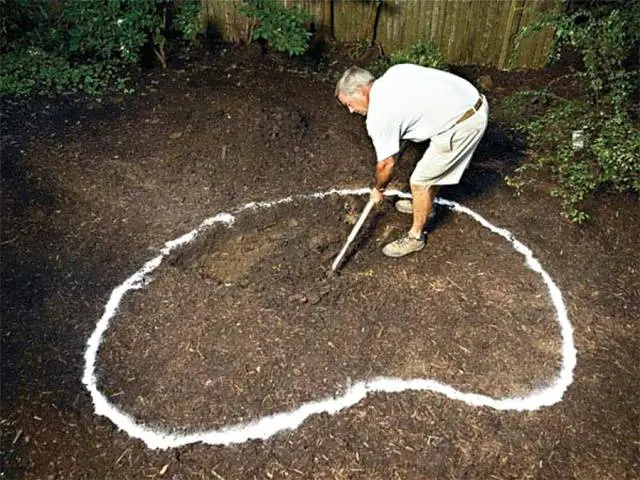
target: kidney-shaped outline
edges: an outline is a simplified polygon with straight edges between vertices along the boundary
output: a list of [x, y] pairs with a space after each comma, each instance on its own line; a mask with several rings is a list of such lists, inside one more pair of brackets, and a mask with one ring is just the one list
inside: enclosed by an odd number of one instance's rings
[[[383, 392], [400, 392], [408, 390], [431, 391], [473, 406], [482, 406], [500, 410], [531, 411], [559, 402], [572, 382], [576, 359], [572, 327], [559, 289], [529, 248], [517, 240], [509, 231], [495, 226], [473, 211], [453, 201], [437, 198], [436, 202], [452, 210], [466, 214], [494, 233], [506, 239], [516, 251], [523, 255], [527, 266], [542, 277], [556, 311], [556, 318], [560, 327], [562, 343], [562, 358], [561, 367], [554, 381], [547, 387], [532, 391], [527, 396], [496, 398], [475, 393], [461, 391], [436, 380], [423, 378], [405, 379], [389, 377], [379, 377], [354, 383], [339, 396], [325, 398], [305, 403], [293, 410], [265, 416], [250, 422], [236, 424], [218, 429], [187, 433], [163, 432], [139, 423], [131, 416], [117, 408], [97, 387], [96, 361], [100, 343], [126, 292], [144, 287], [150, 275], [173, 250], [192, 241], [207, 228], [219, 223], [231, 226], [235, 220], [235, 215], [244, 211], [271, 207], [304, 199], [321, 199], [331, 195], [347, 196], [369, 194], [369, 188], [356, 189], [334, 189], [322, 192], [292, 196], [269, 202], [250, 202], [228, 213], [220, 213], [203, 221], [196, 229], [174, 240], [165, 243], [159, 254], [112, 291], [103, 313], [87, 343], [84, 371], [82, 381], [90, 393], [96, 414], [106, 417], [130, 436], [142, 440], [149, 448], [156, 449], [174, 448], [194, 443], [225, 445], [245, 442], [251, 439], [266, 439], [281, 431], [295, 429], [312, 415], [322, 413], [334, 414], [361, 401], [370, 393]], [[387, 195], [411, 198], [408, 194], [393, 190]]]

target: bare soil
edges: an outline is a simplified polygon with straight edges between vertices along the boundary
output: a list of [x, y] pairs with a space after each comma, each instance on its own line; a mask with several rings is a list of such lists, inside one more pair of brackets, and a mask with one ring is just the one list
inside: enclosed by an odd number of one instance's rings
[[[502, 178], [535, 151], [495, 119], [460, 185], [443, 190], [442, 197], [457, 200], [510, 232], [531, 249], [562, 290], [575, 331], [578, 360], [574, 381], [561, 403], [526, 414], [474, 407], [430, 393], [376, 394], [335, 415], [314, 415], [295, 431], [227, 447], [197, 444], [166, 451], [151, 451], [93, 412], [91, 398], [81, 383], [85, 345], [112, 291], [169, 241], [197, 227], [206, 218], [251, 202], [370, 184], [374, 157], [362, 118], [350, 115], [333, 100], [334, 77], [353, 61], [338, 48], [318, 68], [248, 47], [218, 45], [190, 61], [146, 72], [135, 97], [94, 101], [32, 99], [26, 103], [2, 99], [2, 415], [2, 478], [127, 479], [146, 478], [199, 479], [325, 478], [402, 479], [640, 479], [640, 385], [638, 244], [640, 219], [637, 197], [603, 193], [594, 204], [594, 220], [580, 228], [562, 218], [544, 183], [517, 197]], [[406, 231], [410, 220], [387, 203], [371, 215], [337, 276], [329, 269], [364, 205], [366, 197], [332, 195], [322, 199], [301, 198], [270, 208], [242, 211], [231, 228], [217, 224], [169, 256], [154, 273], [147, 287], [127, 295], [104, 338], [98, 357], [99, 386], [116, 406], [148, 425], [178, 432], [219, 428], [291, 409], [310, 400], [337, 395], [355, 381], [378, 376], [436, 379], [461, 389], [498, 397], [524, 395], [553, 381], [560, 364], [560, 334], [544, 283], [509, 244], [468, 217], [442, 207], [432, 225], [427, 246], [421, 253], [392, 261], [381, 254], [382, 245]], [[455, 71], [475, 83], [479, 75], [490, 74], [495, 87], [485, 92], [497, 119], [505, 96], [524, 88], [543, 85], [563, 74], [561, 69], [508, 73], [468, 67]], [[408, 146], [393, 186], [403, 189], [423, 146]]]

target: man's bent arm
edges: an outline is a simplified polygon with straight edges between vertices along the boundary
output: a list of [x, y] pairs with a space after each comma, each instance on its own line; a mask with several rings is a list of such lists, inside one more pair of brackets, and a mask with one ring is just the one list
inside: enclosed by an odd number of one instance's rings
[[393, 176], [395, 163], [394, 156], [392, 156], [378, 162], [376, 166], [375, 177], [375, 188], [380, 191], [383, 191], [390, 182]]

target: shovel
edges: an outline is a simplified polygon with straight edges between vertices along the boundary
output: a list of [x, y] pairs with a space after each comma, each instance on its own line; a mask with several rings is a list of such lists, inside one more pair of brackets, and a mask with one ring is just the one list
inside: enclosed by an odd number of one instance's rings
[[373, 200], [369, 200], [362, 212], [359, 218], [348, 237], [346, 242], [344, 246], [334, 261], [332, 265], [332, 271], [336, 271], [346, 252], [348, 248], [355, 238], [357, 234], [361, 228], [369, 214], [374, 204]]

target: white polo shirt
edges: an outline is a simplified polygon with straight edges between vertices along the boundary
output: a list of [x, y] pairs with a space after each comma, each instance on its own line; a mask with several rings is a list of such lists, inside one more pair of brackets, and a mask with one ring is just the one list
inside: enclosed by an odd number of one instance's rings
[[465, 111], [474, 106], [480, 95], [476, 88], [467, 81], [455, 75], [440, 70], [409, 64], [399, 64], [388, 69], [384, 75], [374, 81], [370, 89], [368, 110], [366, 122], [367, 131], [373, 142], [378, 162], [400, 152], [400, 139], [418, 142], [424, 141], [452, 127]]

